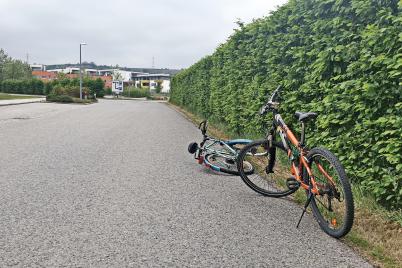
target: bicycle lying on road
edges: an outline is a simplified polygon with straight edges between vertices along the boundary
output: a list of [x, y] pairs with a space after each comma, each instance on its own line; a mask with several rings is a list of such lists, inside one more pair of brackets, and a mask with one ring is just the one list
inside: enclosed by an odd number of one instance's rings
[[[314, 112], [296, 112], [295, 116], [301, 124], [301, 136], [299, 141], [285, 123], [278, 111], [279, 105], [278, 98], [280, 86], [273, 93], [268, 101], [260, 110], [260, 116], [272, 112], [274, 116], [271, 129], [266, 139], [255, 141], [246, 145], [239, 153], [238, 162], [238, 170], [243, 181], [252, 189], [261, 194], [272, 197], [281, 197], [289, 195], [301, 188], [306, 191], [307, 197], [302, 214], [298, 222], [298, 227], [309, 205], [322, 230], [333, 237], [339, 238], [347, 234], [352, 228], [354, 217], [354, 205], [351, 187], [344, 169], [342, 165], [333, 153], [323, 148], [317, 148], [309, 149], [305, 143], [305, 124], [318, 116]], [[250, 163], [255, 167], [255, 172], [251, 174], [247, 173], [247, 167], [243, 163]], [[267, 155], [260, 155], [260, 152], [268, 151]], [[290, 170], [286, 167], [290, 166]]]
[[[194, 154], [195, 159], [197, 159], [199, 164], [203, 164], [215, 171], [222, 172], [234, 175], [239, 175], [237, 168], [237, 161], [238, 153], [243, 145], [251, 143], [251, 140], [243, 139], [236, 139], [227, 141], [216, 139], [207, 135], [207, 129], [208, 125], [207, 121], [202, 121], [198, 128], [202, 131], [203, 139], [199, 146], [196, 142], [189, 143], [188, 150], [190, 154]], [[245, 161], [242, 166], [244, 174], [251, 174], [254, 172], [254, 168], [250, 162]]]

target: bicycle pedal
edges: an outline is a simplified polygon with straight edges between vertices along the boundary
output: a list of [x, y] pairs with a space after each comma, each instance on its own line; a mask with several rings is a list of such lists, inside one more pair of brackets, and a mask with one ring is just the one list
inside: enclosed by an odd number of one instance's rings
[[300, 186], [300, 182], [295, 179], [294, 177], [291, 177], [286, 180], [287, 187], [291, 190], [297, 190]]

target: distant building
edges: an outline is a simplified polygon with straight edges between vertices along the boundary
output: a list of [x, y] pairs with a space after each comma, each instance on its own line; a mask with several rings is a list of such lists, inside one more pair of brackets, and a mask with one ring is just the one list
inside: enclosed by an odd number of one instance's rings
[[43, 81], [50, 81], [56, 79], [57, 77], [56, 73], [46, 71], [34, 70], [36, 71], [32, 71], [32, 76], [39, 79]]
[[112, 80], [113, 80], [112, 76], [109, 76], [106, 75], [102, 76], [98, 76], [95, 78], [99, 78], [103, 81], [104, 81], [106, 89], [107, 88], [111, 88], [112, 86]]
[[63, 72], [63, 69], [53, 69], [49, 70], [47, 70], [48, 72], [57, 73], [55, 74]]
[[80, 70], [80, 68], [76, 67], [68, 67], [64, 69], [62, 69], [62, 71], [63, 73], [68, 74], [79, 74]]
[[112, 76], [113, 74], [113, 69], [105, 69], [103, 70], [98, 70], [98, 75], [105, 76], [103, 75], [108, 76]]
[[83, 73], [85, 74], [83, 75], [92, 76], [98, 76], [98, 70], [94, 69], [84, 69]]
[[100, 76], [104, 76], [104, 75], [108, 76], [112, 76], [116, 73], [119, 73], [122, 78], [122, 81], [125, 82], [130, 82], [131, 80], [132, 72], [128, 71], [126, 71], [118, 69], [105, 69], [103, 70], [98, 70], [98, 75]]
[[[117, 69], [105, 69], [101, 70], [93, 69], [83, 69], [83, 76], [93, 78], [91, 79], [101, 78], [105, 83], [105, 87], [110, 88], [112, 87], [113, 76], [118, 73], [125, 85], [133, 85], [137, 87], [145, 88], [149, 88], [151, 90], [155, 90], [160, 86], [161, 92], [166, 93], [170, 92], [170, 74], [161, 73], [159, 74], [152, 74], [141, 72], [134, 72]], [[67, 67], [63, 69], [52, 69], [47, 71], [41, 70], [47, 68], [43, 65], [31, 65], [32, 70], [32, 75], [44, 81], [50, 81], [57, 78], [57, 73], [63, 73], [66, 77], [71, 78], [79, 78], [80, 68], [76, 67]]]
[[131, 72], [131, 80], [134, 81], [134, 78], [139, 76], [142, 75], [147, 75], [150, 73], [140, 72]]
[[169, 93], [170, 91], [170, 75], [168, 74], [142, 74], [132, 77], [133, 82], [136, 87], [149, 87], [151, 91], [152, 90], [155, 90], [158, 86], [161, 88], [161, 92], [164, 93]]
[[46, 71], [46, 66], [42, 64], [30, 64], [30, 67], [32, 71]]

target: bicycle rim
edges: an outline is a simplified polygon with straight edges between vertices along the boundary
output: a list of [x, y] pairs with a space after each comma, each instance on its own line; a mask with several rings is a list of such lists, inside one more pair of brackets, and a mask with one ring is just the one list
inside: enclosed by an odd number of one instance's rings
[[[259, 193], [267, 196], [276, 197], [286, 196], [294, 192], [294, 189], [290, 189], [287, 185], [287, 179], [291, 177], [289, 161], [286, 151], [281, 144], [273, 142], [273, 148], [268, 148], [266, 139], [248, 144], [240, 151], [238, 161], [238, 168], [241, 178], [250, 188]], [[254, 170], [253, 174], [246, 174], [243, 162], [249, 162], [254, 166]]]
[[325, 232], [334, 237], [339, 238], [347, 234], [350, 230], [353, 224], [354, 211], [353, 198], [350, 185], [345, 172], [341, 164], [332, 153], [322, 148], [315, 148], [310, 151], [307, 157], [309, 161], [311, 170], [313, 174], [318, 187], [322, 194], [315, 196], [311, 203], [312, 211], [320, 226]]
[[205, 156], [205, 162], [207, 166], [216, 171], [222, 172], [234, 175], [238, 175], [237, 164], [235, 160], [233, 159], [226, 158], [215, 154], [209, 154]]

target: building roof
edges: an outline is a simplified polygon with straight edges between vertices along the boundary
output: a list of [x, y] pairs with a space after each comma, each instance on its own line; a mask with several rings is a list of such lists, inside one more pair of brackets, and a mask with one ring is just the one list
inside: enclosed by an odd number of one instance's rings
[[146, 74], [136, 76], [138, 77], [152, 77], [159, 76], [166, 77], [170, 77], [170, 74], [164, 74], [160, 73], [162, 74]]

